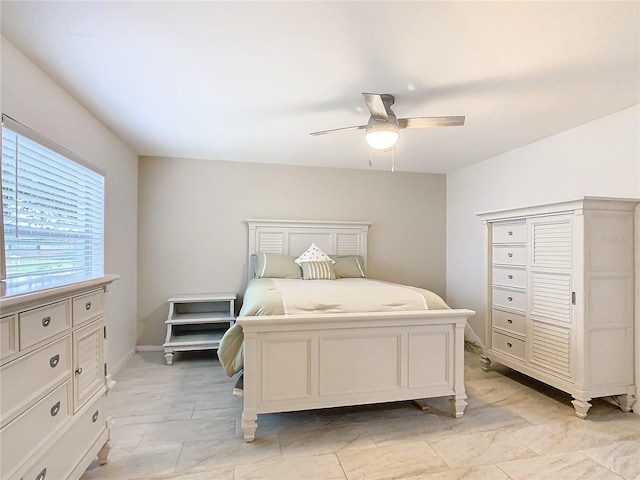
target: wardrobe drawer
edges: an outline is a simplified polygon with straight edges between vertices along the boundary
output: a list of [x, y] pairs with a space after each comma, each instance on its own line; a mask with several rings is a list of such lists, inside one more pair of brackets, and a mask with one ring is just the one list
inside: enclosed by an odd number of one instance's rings
[[70, 327], [70, 308], [68, 300], [23, 312], [19, 314], [19, 325], [20, 349], [23, 350], [44, 340], [64, 331]]
[[492, 326], [521, 335], [525, 335], [526, 329], [526, 319], [524, 315], [516, 314], [494, 309], [492, 311]]
[[73, 327], [86, 321], [104, 314], [104, 290], [101, 289], [73, 298]]
[[526, 243], [527, 231], [526, 223], [510, 223], [506, 224], [493, 224], [492, 237], [493, 243]]
[[515, 265], [526, 266], [526, 246], [502, 245], [494, 245], [492, 249], [492, 264], [509, 265]]
[[509, 309], [515, 309], [524, 312], [527, 306], [527, 295], [525, 292], [503, 289], [495, 286], [492, 290], [492, 305], [505, 307]]
[[69, 400], [70, 396], [71, 382], [69, 381], [57, 388], [0, 431], [0, 452], [2, 459], [2, 471], [1, 478], [6, 478], [12, 470], [29, 457], [34, 457], [38, 452], [37, 448], [42, 446], [43, 441], [60, 427], [70, 416]]
[[70, 377], [72, 361], [71, 348], [71, 336], [68, 335], [56, 341], [5, 365], [0, 368], [0, 413], [2, 417], [2, 425], [9, 421], [15, 414], [33, 402], [53, 386]]
[[523, 360], [525, 356], [525, 344], [524, 340], [512, 337], [501, 332], [494, 330], [492, 333], [492, 345], [493, 349], [513, 356]]
[[6, 358], [12, 355], [18, 351], [17, 320], [17, 315], [11, 315], [0, 318], [0, 359]]
[[101, 395], [79, 414], [73, 417], [73, 425], [60, 436], [47, 444], [47, 448], [42, 449], [46, 452], [27, 467], [17, 478], [28, 480], [58, 480], [68, 478], [75, 468], [78, 461], [91, 449], [102, 433], [106, 442], [106, 396]]
[[526, 288], [527, 284], [527, 274], [525, 269], [520, 269], [500, 267], [494, 267], [492, 270], [492, 283], [495, 285], [499, 285], [509, 287], [522, 288]]

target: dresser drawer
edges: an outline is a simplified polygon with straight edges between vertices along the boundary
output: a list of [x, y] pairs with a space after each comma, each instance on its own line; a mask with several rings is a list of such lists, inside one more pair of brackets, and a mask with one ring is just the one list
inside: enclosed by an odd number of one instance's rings
[[493, 267], [492, 272], [492, 283], [495, 285], [499, 285], [509, 287], [522, 288], [526, 288], [527, 284], [527, 273], [525, 269], [510, 268], [502, 267]]
[[527, 294], [524, 292], [503, 289], [495, 286], [492, 290], [492, 306], [499, 306], [524, 312], [527, 306]]
[[526, 243], [527, 231], [526, 223], [509, 223], [505, 224], [494, 224], [492, 231], [492, 239], [493, 243]]
[[494, 330], [492, 333], [492, 345], [493, 349], [513, 356], [518, 358], [524, 360], [525, 356], [525, 344], [524, 340], [512, 337], [501, 332]]
[[494, 245], [492, 249], [492, 263], [502, 265], [513, 265], [526, 266], [526, 246], [502, 245]]
[[0, 368], [0, 412], [3, 425], [7, 422], [21, 410], [38, 399], [44, 393], [56, 384], [70, 377], [72, 361], [71, 348], [71, 336], [68, 335], [37, 350], [5, 365]]
[[82, 457], [92, 448], [97, 453], [95, 443], [102, 434], [105, 441], [107, 440], [106, 407], [106, 397], [102, 394], [84, 408], [80, 414], [73, 416], [73, 425], [60, 436], [47, 444], [47, 448], [43, 449], [45, 453], [29, 465], [17, 478], [28, 480], [59, 480], [68, 478]]
[[42, 445], [70, 416], [70, 398], [71, 382], [69, 381], [57, 388], [0, 431], [0, 452], [2, 460], [1, 473], [0, 478], [6, 478], [20, 464], [25, 460], [37, 454]]
[[76, 326], [84, 322], [93, 318], [96, 318], [104, 313], [104, 290], [101, 289], [73, 298], [73, 326]]
[[17, 320], [17, 315], [11, 315], [0, 318], [0, 360], [9, 357], [18, 351]]
[[524, 336], [526, 331], [526, 319], [524, 315], [516, 314], [494, 309], [492, 311], [492, 326]]
[[23, 350], [42, 341], [66, 330], [70, 327], [70, 309], [68, 300], [23, 312], [19, 314], [19, 325], [20, 349]]

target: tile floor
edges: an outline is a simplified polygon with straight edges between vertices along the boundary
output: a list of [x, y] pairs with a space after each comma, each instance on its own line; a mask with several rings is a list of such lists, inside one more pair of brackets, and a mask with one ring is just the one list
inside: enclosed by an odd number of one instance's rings
[[428, 410], [423, 411], [411, 402], [259, 416], [256, 440], [252, 443], [244, 443], [240, 429], [241, 399], [231, 396], [234, 380], [225, 376], [213, 352], [177, 354], [173, 366], [166, 366], [161, 352], [137, 353], [115, 377], [117, 384], [109, 395], [110, 408], [114, 423], [109, 463], [101, 467], [95, 460], [80, 480], [106, 479], [113, 480], [152, 479], [208, 480], [379, 480], [402, 479], [422, 480], [479, 479], [607, 480], [612, 479], [640, 480], [640, 416], [623, 412], [603, 400], [594, 400], [587, 420], [580, 420], [574, 414], [570, 396], [508, 369], [494, 366], [490, 372], [482, 372], [476, 355], [466, 355], [466, 386], [469, 404], [462, 419], [452, 418], [446, 398], [427, 400]]

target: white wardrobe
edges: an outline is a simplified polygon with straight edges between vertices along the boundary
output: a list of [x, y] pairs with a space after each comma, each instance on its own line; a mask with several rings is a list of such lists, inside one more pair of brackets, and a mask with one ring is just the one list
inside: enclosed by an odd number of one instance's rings
[[487, 342], [489, 360], [505, 365], [571, 394], [576, 413], [581, 419], [586, 417], [592, 398], [615, 396], [622, 409], [630, 410], [635, 400], [634, 361], [634, 211], [640, 200], [591, 197], [574, 201], [478, 214], [487, 226], [488, 289]]

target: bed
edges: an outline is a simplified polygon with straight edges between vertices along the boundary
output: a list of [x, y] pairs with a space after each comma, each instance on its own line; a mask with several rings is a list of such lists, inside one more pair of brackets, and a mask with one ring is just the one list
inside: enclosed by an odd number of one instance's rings
[[[458, 418], [462, 416], [467, 403], [464, 384], [464, 345], [482, 354], [483, 345], [467, 324], [467, 318], [476, 313], [466, 309], [452, 309], [438, 296], [430, 291], [366, 278], [368, 223], [270, 220], [247, 220], [249, 232], [248, 266], [249, 280], [236, 324], [223, 337], [217, 353], [228, 375], [243, 372], [243, 400], [242, 427], [244, 439], [249, 442], [254, 440], [259, 414], [420, 399], [449, 396], [453, 415]], [[312, 273], [306, 266], [321, 262], [300, 263], [306, 279], [286, 278], [290, 260], [303, 253], [308, 254], [313, 244], [336, 265], [330, 272]], [[266, 270], [267, 260], [276, 265], [279, 277], [273, 279]], [[367, 293], [358, 293], [363, 285], [368, 285]], [[379, 305], [371, 307], [368, 299], [375, 299]]]

